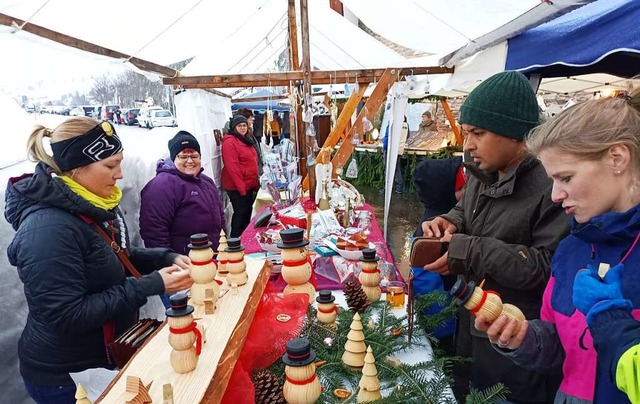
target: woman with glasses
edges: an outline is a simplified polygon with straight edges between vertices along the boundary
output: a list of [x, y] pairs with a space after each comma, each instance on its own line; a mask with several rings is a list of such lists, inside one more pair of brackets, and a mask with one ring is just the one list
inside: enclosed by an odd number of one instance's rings
[[247, 119], [241, 115], [235, 115], [232, 119], [229, 133], [224, 136], [222, 142], [222, 156], [224, 164], [222, 172], [222, 184], [230, 199], [234, 211], [232, 216], [230, 237], [239, 237], [250, 223], [253, 204], [256, 198], [259, 187], [258, 162], [258, 156], [254, 146], [255, 138], [249, 134]]
[[168, 247], [181, 254], [187, 254], [190, 235], [197, 233], [206, 233], [213, 244], [212, 248], [217, 251], [221, 228], [225, 229], [224, 209], [222, 207], [217, 187], [213, 180], [203, 173], [199, 143], [195, 137], [186, 131], [179, 131], [168, 143], [170, 158], [158, 162], [155, 177], [147, 183], [141, 192], [140, 233], [146, 247]]

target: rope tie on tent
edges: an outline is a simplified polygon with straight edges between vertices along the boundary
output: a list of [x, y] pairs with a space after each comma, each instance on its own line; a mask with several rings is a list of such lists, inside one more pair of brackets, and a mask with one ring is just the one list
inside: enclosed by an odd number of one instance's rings
[[19, 25], [14, 22], [12, 22], [12, 26], [18, 30], [22, 30], [26, 24], [28, 24], [32, 18], [36, 16], [49, 2], [51, 0], [46, 0], [35, 12], [20, 25]]
[[[148, 46], [155, 41], [162, 35], [166, 32], [173, 26], [188, 14], [204, 0], [199, 0], [191, 7], [170, 24], [164, 29], [154, 37], [126, 59], [124, 63], [130, 62], [130, 60], [138, 54]], [[176, 73], [177, 76], [177, 70]]]

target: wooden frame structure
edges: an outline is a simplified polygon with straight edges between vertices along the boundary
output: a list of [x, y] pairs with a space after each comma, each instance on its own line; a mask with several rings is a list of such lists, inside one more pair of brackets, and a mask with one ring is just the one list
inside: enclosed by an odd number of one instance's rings
[[[179, 88], [206, 89], [224, 97], [228, 95], [213, 90], [217, 88], [268, 86], [277, 86], [298, 87], [303, 94], [310, 94], [311, 84], [328, 84], [345, 81], [354, 81], [358, 86], [358, 90], [353, 93], [339, 116], [337, 124], [321, 148], [333, 148], [343, 135], [368, 85], [373, 82], [377, 83], [372, 95], [368, 99], [332, 161], [335, 170], [338, 164], [344, 164], [349, 158], [354, 148], [351, 140], [365, 117], [371, 120], [383, 101], [391, 85], [406, 75], [442, 74], [453, 73], [455, 69], [440, 66], [401, 68], [340, 70], [330, 71], [312, 71], [310, 65], [309, 32], [307, 0], [300, 0], [302, 62], [299, 61], [295, 0], [288, 0], [288, 9], [290, 64], [291, 71], [268, 73], [238, 74], [207, 76], [181, 76], [177, 70], [116, 51], [4, 14], [0, 13], [0, 24], [13, 27], [77, 49], [100, 55], [129, 61], [139, 69], [163, 75], [163, 84]], [[305, 134], [306, 128], [311, 124], [302, 122], [302, 105], [298, 105], [295, 137], [299, 152], [299, 172], [306, 177], [308, 156], [314, 157], [313, 146], [314, 138]], [[443, 99], [442, 104], [457, 140], [461, 145], [462, 139], [447, 103]], [[310, 173], [311, 178], [304, 178], [304, 186], [315, 185], [314, 174], [313, 169]], [[312, 197], [315, 192], [315, 186], [309, 186]], [[326, 163], [323, 156], [327, 153], [322, 153], [320, 162]], [[335, 5], [333, 0], [331, 7], [338, 12]]]

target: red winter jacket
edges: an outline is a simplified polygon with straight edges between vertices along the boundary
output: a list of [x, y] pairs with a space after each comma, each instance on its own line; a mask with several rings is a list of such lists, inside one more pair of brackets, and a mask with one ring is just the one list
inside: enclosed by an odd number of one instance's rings
[[256, 150], [252, 145], [246, 144], [239, 139], [232, 135], [228, 134], [222, 138], [222, 156], [224, 164], [222, 171], [222, 185], [225, 190], [234, 190], [239, 192], [243, 197], [250, 190], [259, 188], [258, 163], [258, 158]]

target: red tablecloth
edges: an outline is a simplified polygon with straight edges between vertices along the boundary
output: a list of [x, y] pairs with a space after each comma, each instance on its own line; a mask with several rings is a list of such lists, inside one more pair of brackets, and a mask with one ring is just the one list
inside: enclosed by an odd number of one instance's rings
[[[368, 237], [369, 241], [375, 245], [378, 257], [380, 257], [381, 263], [386, 262], [390, 269], [389, 280], [402, 280], [402, 277], [395, 265], [393, 256], [385, 241], [381, 230], [377, 223], [372, 209], [370, 205], [365, 204], [362, 208], [371, 212], [371, 230]], [[316, 288], [318, 290], [326, 289], [333, 290], [338, 290], [342, 289], [342, 284], [326, 277], [319, 275], [318, 272], [322, 273], [326, 273], [337, 265], [345, 265], [339, 256], [329, 257], [317, 256], [315, 257], [313, 264], [315, 276]], [[245, 248], [245, 253], [249, 254], [263, 251], [255, 236], [258, 233], [267, 229], [265, 228], [255, 228], [253, 219], [241, 236], [241, 240], [242, 244]], [[279, 274], [274, 274], [271, 279], [274, 289], [279, 291], [283, 290], [286, 284]], [[263, 209], [268, 209], [271, 207], [266, 207]], [[358, 264], [352, 263], [348, 265]]]

